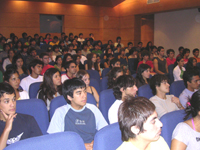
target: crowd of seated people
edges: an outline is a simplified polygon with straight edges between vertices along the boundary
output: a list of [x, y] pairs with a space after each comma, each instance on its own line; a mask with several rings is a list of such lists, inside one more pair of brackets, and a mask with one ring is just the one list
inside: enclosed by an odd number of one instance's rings
[[[96, 88], [90, 85], [90, 76], [87, 70], [95, 70], [99, 73], [100, 79], [104, 69], [111, 69], [108, 73], [108, 89], [112, 89], [116, 100], [110, 107], [108, 111], [109, 124], [118, 122], [118, 110], [121, 104], [126, 101], [127, 96], [135, 97], [139, 88], [144, 85], [149, 84], [152, 90], [154, 96], [150, 100], [155, 106], [158, 118], [169, 112], [182, 109], [187, 108], [187, 103], [195, 92], [198, 90], [200, 83], [198, 63], [200, 59], [198, 57], [199, 53], [199, 49], [195, 48], [193, 52], [194, 57], [189, 58], [190, 50], [187, 48], [180, 47], [178, 56], [174, 59], [175, 53], [173, 49], [168, 49], [166, 55], [164, 47], [160, 46], [156, 47], [152, 42], [148, 42], [146, 47], [142, 47], [143, 43], [139, 42], [135, 48], [132, 42], [128, 42], [127, 47], [121, 42], [121, 37], [117, 37], [115, 43], [110, 40], [104, 44], [99, 40], [96, 40], [92, 33], [86, 39], [81, 32], [78, 37], [71, 32], [68, 37], [63, 31], [59, 39], [56, 35], [51, 40], [51, 34], [46, 34], [45, 38], [35, 33], [34, 37], [29, 36], [24, 31], [22, 38], [18, 38], [13, 32], [7, 40], [4, 36], [0, 36], [0, 61], [1, 65], [0, 80], [4, 83], [8, 83], [13, 89], [15, 97], [13, 101], [18, 100], [29, 99], [29, 92], [30, 85], [37, 82], [41, 82], [37, 98], [43, 100], [49, 111], [51, 101], [56, 97], [63, 95], [68, 104], [64, 107], [59, 108], [55, 113], [48, 130], [49, 133], [71, 130], [65, 126], [65, 115], [70, 120], [76, 120], [76, 117], [80, 117], [78, 112], [89, 114], [93, 116], [92, 120], [88, 120], [87, 116], [81, 116], [82, 120], [87, 120], [92, 127], [90, 135], [89, 126], [83, 129], [86, 134], [84, 134], [79, 130], [74, 131], [80, 134], [84, 141], [87, 149], [92, 149], [94, 137], [95, 133], [107, 124], [98, 108], [100, 98]], [[174, 81], [183, 80], [186, 87], [178, 98], [172, 95], [168, 95], [170, 87], [169, 82], [169, 73], [168, 66], [173, 65], [173, 73]], [[136, 64], [137, 68], [135, 78], [129, 74], [130, 72], [128, 67], [130, 59], [137, 59], [138, 64]], [[95, 107], [88, 105], [87, 100], [86, 92], [92, 94], [97, 103]], [[5, 122], [8, 114], [3, 114], [3, 121]], [[11, 124], [16, 115], [14, 113], [10, 122]], [[71, 114], [75, 115], [74, 118], [70, 118]], [[73, 126], [72, 122], [66, 125]], [[58, 120], [58, 116], [64, 117]], [[128, 137], [130, 138], [134, 140], [134, 137]], [[2, 113], [0, 117], [2, 121]], [[58, 122], [61, 125], [57, 126]], [[10, 133], [11, 128], [8, 129]]]

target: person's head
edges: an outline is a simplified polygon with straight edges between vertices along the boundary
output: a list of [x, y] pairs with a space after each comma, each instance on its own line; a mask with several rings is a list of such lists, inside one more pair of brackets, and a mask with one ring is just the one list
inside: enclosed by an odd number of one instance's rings
[[88, 87], [90, 83], [90, 76], [88, 72], [84, 70], [79, 70], [76, 75], [77, 78], [83, 80], [86, 85], [86, 87]]
[[138, 42], [138, 47], [141, 48], [142, 48], [143, 44], [142, 42]]
[[65, 47], [64, 40], [60, 40], [59, 45], [60, 49], [61, 48]]
[[35, 57], [37, 54], [36, 50], [33, 46], [31, 49], [30, 47], [30, 55], [33, 57]]
[[90, 46], [91, 44], [90, 40], [87, 40], [86, 42], [87, 46]]
[[53, 37], [53, 42], [56, 43], [58, 42], [58, 37], [56, 36]]
[[124, 55], [123, 56], [125, 55], [125, 50], [126, 49], [122, 48], [120, 50], [120, 55]]
[[94, 37], [94, 34], [92, 33], [89, 34], [90, 37]]
[[100, 49], [101, 49], [102, 43], [99, 39], [97, 42], [97, 43]]
[[43, 62], [45, 66], [49, 64], [49, 54], [46, 52], [44, 52], [40, 54], [40, 58]]
[[120, 60], [117, 58], [113, 58], [110, 62], [110, 67], [112, 68], [116, 67], [120, 67]]
[[55, 63], [58, 65], [62, 65], [62, 57], [63, 56], [59, 55], [57, 57], [56, 55]]
[[69, 48], [65, 47], [63, 48], [62, 49], [62, 54], [63, 56], [68, 53], [68, 49]]
[[73, 33], [69, 33], [69, 38], [70, 40], [73, 39]]
[[36, 40], [37, 39], [33, 38], [30, 40], [30, 44], [33, 46], [37, 45], [36, 44]]
[[193, 69], [189, 69], [191, 70], [186, 70], [183, 74], [183, 80], [185, 85], [187, 89], [192, 90], [192, 91], [199, 88], [200, 81], [199, 72], [200, 71]]
[[175, 52], [173, 49], [168, 49], [167, 51], [167, 55], [170, 59], [174, 58]]
[[75, 47], [77, 43], [76, 39], [75, 38], [74, 40], [73, 38], [72, 43]]
[[83, 39], [81, 38], [83, 38], [83, 33], [79, 33], [79, 38]]
[[112, 45], [113, 44], [112, 40], [108, 40], [108, 45]]
[[80, 58], [82, 57], [82, 52], [80, 48], [79, 47], [76, 51], [76, 54], [81, 57]]
[[89, 61], [93, 62], [91, 63], [96, 63], [97, 58], [97, 54], [93, 53], [91, 53], [87, 55], [88, 62]]
[[123, 99], [127, 96], [135, 96], [137, 91], [138, 90], [136, 86], [136, 82], [134, 78], [130, 75], [124, 75], [120, 76], [117, 78], [115, 83], [113, 87], [113, 91], [114, 91], [113, 93], [116, 99], [123, 100], [125, 100]]
[[136, 47], [132, 47], [129, 51], [129, 55], [135, 55], [133, 56], [137, 55], [138, 51], [137, 51]]
[[71, 61], [72, 59], [73, 61], [72, 56], [70, 53], [68, 53], [64, 55], [62, 63], [62, 67], [64, 67], [66, 63], [67, 62]]
[[107, 48], [105, 52], [105, 55], [112, 54], [112, 49], [111, 48]]
[[27, 43], [28, 41], [30, 45], [30, 42], [32, 38], [33, 37], [29, 36], [27, 38]]
[[140, 64], [138, 68], [136, 78], [138, 78], [140, 81], [141, 82], [143, 83], [145, 79], [149, 79], [150, 75], [150, 71], [151, 67], [149, 65], [145, 64]]
[[110, 72], [108, 74], [108, 84], [107, 82], [108, 86], [109, 89], [112, 88], [117, 78], [123, 75], [124, 75], [123, 70], [121, 67], [115, 67], [113, 68], [112, 68]]
[[69, 39], [68, 36], [64, 36], [64, 41], [67, 42], [68, 42]]
[[159, 46], [157, 50], [159, 56], [160, 55], [162, 58], [164, 55], [164, 51], [165, 53], [164, 47], [160, 46]]
[[196, 47], [193, 51], [193, 55], [198, 58], [199, 54], [199, 49], [197, 48]]
[[74, 45], [72, 43], [68, 45], [69, 50], [72, 51], [74, 49]]
[[38, 40], [40, 42], [44, 42], [44, 40], [43, 36], [40, 36]]
[[186, 116], [184, 118], [184, 120], [187, 120], [189, 118], [190, 114], [193, 118], [197, 116], [200, 116], [200, 90], [197, 91], [193, 94], [191, 98], [187, 104], [186, 110], [185, 108]]
[[121, 37], [117, 37], [116, 40], [117, 43], [120, 43], [121, 41]]
[[191, 69], [197, 66], [197, 62], [196, 58], [192, 57], [191, 56], [188, 60], [186, 68], [189, 69]]
[[37, 34], [34, 34], [34, 37], [36, 40], [39, 39], [39, 34], [35, 33]]
[[144, 49], [141, 53], [141, 55], [142, 59], [146, 61], [149, 60], [150, 55], [149, 51], [145, 50]]
[[187, 48], [185, 48], [182, 53], [182, 56], [188, 58], [190, 54], [190, 50]]
[[95, 50], [99, 50], [99, 46], [97, 42], [94, 46]]
[[4, 82], [5, 82], [9, 83], [16, 91], [19, 87], [20, 83], [19, 74], [17, 70], [13, 68], [11, 68], [7, 69], [4, 73], [4, 79], [3, 77]]
[[158, 140], [160, 136], [162, 124], [157, 117], [157, 114], [155, 110], [155, 105], [148, 99], [144, 97], [139, 97], [135, 98], [133, 97], [127, 97], [125, 101], [120, 105], [118, 112], [118, 120], [121, 132], [122, 137], [122, 141], [127, 141], [131, 139], [136, 139], [136, 138], [144, 142], [150, 142]]
[[53, 51], [57, 53], [59, 52], [59, 46], [58, 45], [54, 45], [53, 47]]
[[153, 53], [157, 53], [157, 47], [155, 46], [153, 46], [152, 45], [151, 50]]
[[132, 42], [128, 42], [128, 44], [127, 44], [129, 49], [131, 49], [133, 47], [133, 43]]
[[73, 55], [73, 60], [76, 64], [77, 65], [81, 63], [80, 60], [80, 56], [78, 55]]
[[87, 50], [88, 46], [86, 42], [84, 42], [83, 45], [83, 50]]
[[72, 61], [66, 62], [65, 67], [67, 74], [74, 75], [75, 75], [77, 71], [76, 67], [76, 63], [75, 62], [71, 60]]
[[6, 42], [6, 38], [2, 36], [0, 39], [0, 43], [4, 44]]
[[152, 90], [153, 95], [155, 95], [159, 92], [160, 93], [169, 93], [169, 89], [170, 85], [169, 85], [167, 76], [159, 74], [154, 75], [150, 80], [150, 84], [149, 82], [150, 87]]
[[181, 54], [181, 56], [184, 49], [185, 48], [181, 46], [177, 49], [179, 50], [179, 54]]
[[27, 53], [28, 51], [28, 46], [27, 45], [23, 45], [22, 48], [22, 52]]
[[57, 87], [61, 85], [61, 74], [58, 69], [54, 68], [49, 68], [49, 70], [48, 68], [44, 74], [43, 81], [43, 85], [44, 83], [46, 87], [51, 87], [55, 89], [57, 89]]
[[65, 35], [65, 33], [63, 31], [61, 34], [61, 38], [64, 39]]
[[86, 104], [87, 100], [87, 97], [86, 86], [83, 80], [76, 78], [71, 79], [67, 80], [63, 83], [62, 88], [63, 95], [68, 104], [70, 104], [74, 109], [79, 110], [83, 108]]
[[14, 39], [12, 38], [16, 35], [14, 33], [10, 33], [10, 39]]
[[23, 57], [19, 54], [17, 54], [13, 57], [12, 62], [13, 66], [16, 68], [22, 68], [23, 64], [24, 64]]
[[147, 44], [146, 48], [148, 48], [148, 51], [150, 47], [153, 46], [152, 42], [150, 40]]
[[15, 48], [17, 49], [22, 47], [22, 45], [21, 41], [18, 40], [16, 43]]
[[23, 31], [22, 36], [25, 40], [27, 38], [27, 34], [28, 33], [24, 32]]
[[13, 58], [15, 54], [15, 51], [13, 49], [9, 49], [11, 50], [8, 50], [8, 58]]
[[101, 59], [99, 55], [97, 55], [97, 62], [98, 64], [101, 63]]
[[44, 63], [40, 60], [38, 59], [34, 59], [34, 60], [30, 62], [29, 66], [29, 70], [30, 74], [34, 74], [33, 73], [37, 75], [40, 75], [41, 74]]
[[6, 43], [3, 45], [3, 50], [6, 51], [10, 50], [11, 49], [10, 44]]
[[176, 59], [175, 64], [174, 62], [174, 66], [175, 68], [178, 64], [179, 67], [183, 67], [184, 65], [184, 60], [182, 56], [178, 56]]
[[50, 39], [51, 38], [51, 34], [47, 33], [45, 36], [45, 39]]
[[118, 44], [117, 47], [117, 49], [121, 49], [121, 44]]
[[18, 37], [16, 36], [14, 36], [12, 40], [13, 44], [14, 44], [18, 41]]
[[11, 85], [5, 82], [1, 82], [3, 83], [0, 83], [0, 110], [4, 112], [7, 115], [11, 115], [15, 114], [16, 110], [16, 96], [15, 91]]

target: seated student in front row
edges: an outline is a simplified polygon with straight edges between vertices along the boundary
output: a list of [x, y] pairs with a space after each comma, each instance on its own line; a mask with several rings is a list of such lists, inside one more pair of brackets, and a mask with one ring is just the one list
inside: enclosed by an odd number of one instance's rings
[[156, 111], [158, 115], [158, 118], [160, 118], [165, 114], [169, 112], [181, 109], [184, 109], [180, 102], [178, 98], [173, 95], [167, 95], [165, 94], [169, 93], [169, 89], [170, 85], [169, 85], [167, 76], [163, 75], [155, 74], [150, 80], [150, 86], [152, 90], [152, 93], [156, 96], [151, 97], [150, 100], [151, 101], [153, 102], [156, 107]]
[[15, 90], [7, 83], [3, 82], [1, 83], [0, 84], [0, 150], [4, 149], [7, 146], [14, 143], [24, 139], [42, 135], [41, 131], [36, 121], [35, 121], [34, 117], [27, 115], [18, 113], [17, 115], [16, 112], [16, 97]]
[[87, 149], [92, 150], [94, 137], [97, 131], [106, 126], [108, 125], [98, 108], [92, 104], [87, 103], [87, 95], [85, 82], [80, 79], [74, 78], [72, 79], [66, 80], [63, 85], [62, 91], [64, 97], [67, 102], [67, 104], [58, 108], [55, 112], [51, 120], [49, 127], [47, 131], [49, 134], [59, 132], [69, 131], [73, 131], [79, 134], [82, 138], [85, 144], [86, 148]]
[[29, 86], [33, 83], [38, 82], [42, 82], [43, 80], [43, 76], [40, 75], [42, 71], [43, 66], [43, 62], [42, 61], [38, 59], [34, 59], [31, 63], [30, 61], [29, 68], [30, 75], [22, 79], [20, 85], [23, 89], [24, 90], [28, 92], [29, 94]]
[[112, 124], [118, 122], [118, 120], [117, 115], [120, 104], [124, 102], [122, 101], [125, 101], [125, 97], [128, 96], [133, 96], [135, 97], [137, 90], [138, 90], [135, 84], [136, 84], [135, 79], [130, 75], [123, 75], [119, 77], [118, 77], [114, 85], [113, 90], [114, 91], [113, 93], [116, 99], [116, 100], [109, 109], [108, 112], [108, 117], [110, 124]]
[[128, 97], [121, 105], [119, 108], [118, 115], [119, 124], [121, 132], [122, 138], [123, 143], [116, 149], [119, 150], [169, 150], [169, 148], [167, 144], [164, 139], [160, 136], [161, 132], [162, 123], [159, 120], [156, 113], [154, 104], [146, 98], [142, 97], [132, 98], [134, 97]]
[[200, 79], [198, 70], [190, 69], [192, 70], [186, 70], [183, 74], [183, 79], [185, 87], [186, 87], [181, 94], [180, 93], [179, 99], [183, 107], [186, 108], [186, 105], [189, 100], [194, 92], [196, 92], [199, 88], [200, 83]]
[[[198, 89], [192, 96], [192, 97], [188, 103], [186, 109], [185, 108], [186, 115], [184, 119], [185, 121], [178, 124], [174, 130], [172, 136], [171, 150], [196, 150], [200, 148], [200, 142], [199, 144], [200, 134], [200, 92]], [[192, 118], [188, 120], [187, 120], [191, 115], [192, 117]]]

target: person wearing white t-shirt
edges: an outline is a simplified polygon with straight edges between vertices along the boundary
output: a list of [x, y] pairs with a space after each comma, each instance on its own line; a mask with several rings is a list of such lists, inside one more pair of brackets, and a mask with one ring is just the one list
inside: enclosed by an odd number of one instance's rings
[[83, 43], [85, 40], [83, 37], [83, 33], [81, 33], [80, 32], [79, 37], [77, 41], [78, 41], [82, 44], [80, 45], [83, 45]]
[[66, 62], [65, 66], [64, 66], [66, 70], [66, 74], [62, 74], [61, 79], [61, 81], [63, 84], [65, 80], [71, 79], [75, 77], [77, 72], [76, 65], [74, 61], [68, 61], [70, 62]]
[[29, 94], [29, 87], [32, 83], [41, 82], [43, 81], [43, 76], [40, 75], [42, 71], [43, 66], [43, 62], [42, 61], [38, 59], [34, 59], [31, 63], [30, 61], [29, 67], [30, 75], [27, 77], [23, 79], [22, 80], [20, 84], [20, 85], [23, 89], [24, 90], [28, 92]]
[[135, 97], [137, 90], [138, 90], [136, 86], [136, 82], [134, 78], [130, 75], [123, 75], [119, 77], [118, 77], [115, 84], [113, 88], [114, 93], [113, 93], [116, 99], [116, 100], [109, 109], [108, 112], [108, 117], [110, 124], [112, 124], [118, 122], [118, 118], [117, 116], [119, 107], [123, 101], [124, 101], [126, 96], [133, 96]]
[[155, 75], [151, 78], [150, 83], [149, 83], [152, 90], [152, 93], [156, 96], [151, 97], [150, 99], [151, 103], [152, 101], [156, 107], [156, 111], [158, 115], [158, 118], [160, 118], [165, 114], [169, 112], [175, 111], [176, 110], [183, 109], [183, 107], [180, 102], [178, 98], [173, 95], [167, 95], [165, 94], [169, 93], [169, 89], [170, 85], [169, 85], [167, 76], [158, 74], [156, 75]]

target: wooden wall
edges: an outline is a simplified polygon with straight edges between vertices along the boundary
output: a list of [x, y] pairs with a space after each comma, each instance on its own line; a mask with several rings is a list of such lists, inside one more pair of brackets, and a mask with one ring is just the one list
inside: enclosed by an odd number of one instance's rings
[[[64, 26], [63, 28], [65, 33], [68, 34], [72, 32], [77, 36], [81, 31], [86, 38], [90, 32], [94, 33], [96, 39], [100, 39], [104, 43], [111, 39], [111, 40], [115, 41], [117, 36], [122, 36], [122, 41], [126, 46], [129, 41], [131, 41], [135, 44], [140, 41], [144, 42], [144, 46], [149, 40], [153, 41], [153, 36], [154, 24], [151, 20], [142, 21], [143, 15], [149, 15], [159, 12], [190, 8], [196, 8], [200, 7], [200, 0], [162, 0], [158, 3], [147, 5], [145, 0], [127, 0], [118, 5], [113, 8], [105, 7], [99, 7], [83, 5], [42, 2], [16, 1], [2, 0], [0, 2], [0, 33], [8, 37], [11, 32], [15, 32], [18, 37], [21, 37], [21, 33], [25, 31], [32, 36], [36, 33], [40, 33], [40, 29], [39, 18], [40, 14], [53, 14], [64, 15]], [[51, 34], [56, 35], [60, 37], [60, 34]]]

